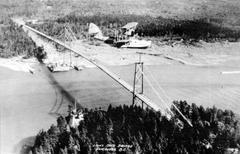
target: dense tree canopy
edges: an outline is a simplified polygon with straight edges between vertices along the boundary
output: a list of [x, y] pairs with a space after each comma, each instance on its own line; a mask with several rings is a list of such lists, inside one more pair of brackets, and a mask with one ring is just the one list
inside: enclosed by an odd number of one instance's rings
[[30, 24], [30, 25], [47, 34], [63, 40], [63, 36], [60, 36], [65, 25], [68, 25], [76, 35], [78, 38], [82, 39], [87, 38], [88, 24], [92, 22], [99, 26], [105, 35], [110, 36], [115, 36], [117, 30], [124, 25], [129, 22], [137, 22], [140, 24], [137, 26], [136, 33], [140, 36], [145, 36], [153, 38], [163, 38], [160, 40], [178, 40], [182, 39], [184, 42], [190, 42], [202, 40], [209, 42], [215, 41], [219, 40], [219, 41], [223, 40], [236, 41], [240, 38], [240, 31], [236, 29], [232, 29], [228, 27], [224, 27], [222, 22], [215, 19], [208, 19], [186, 20], [167, 19], [160, 17], [156, 17], [136, 15], [107, 15], [101, 14], [89, 16], [78, 16], [74, 14], [69, 14], [69, 15], [55, 19], [57, 20], [46, 21], [42, 24], [38, 25]]
[[57, 126], [52, 125], [48, 131], [40, 131], [36, 138], [35, 144], [32, 149], [33, 153], [49, 152], [52, 154], [64, 153], [62, 154], [83, 153], [135, 153], [178, 154], [199, 154], [212, 153], [220, 154], [224, 152], [226, 148], [237, 148], [239, 141], [238, 122], [233, 112], [229, 110], [224, 111], [215, 107], [209, 108], [200, 107], [195, 104], [190, 105], [184, 101], [174, 102], [181, 111], [192, 123], [194, 127], [190, 127], [177, 113], [169, 120], [159, 112], [148, 109], [143, 109], [138, 106], [126, 106], [126, 105], [114, 107], [110, 105], [106, 111], [101, 110], [85, 109], [84, 118], [77, 128], [70, 128], [68, 124], [70, 117], [59, 117], [57, 120]]
[[36, 50], [36, 45], [34, 41], [26, 34], [22, 28], [18, 26], [10, 20], [9, 21], [2, 25], [0, 25], [0, 57], [4, 57], [6, 58], [21, 55], [28, 57], [34, 56], [35, 48]]

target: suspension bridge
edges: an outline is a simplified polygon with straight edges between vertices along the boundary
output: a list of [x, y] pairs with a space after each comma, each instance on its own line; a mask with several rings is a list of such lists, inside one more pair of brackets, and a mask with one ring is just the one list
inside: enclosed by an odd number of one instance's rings
[[[163, 95], [164, 95], [168, 102], [172, 101], [166, 94], [149, 70], [146, 69], [151, 76], [151, 81], [146, 75], [143, 71], [143, 62], [140, 61], [135, 63], [135, 67], [134, 80], [133, 86], [132, 86], [125, 81], [106, 67], [102, 65], [100, 61], [96, 59], [93, 59], [82, 52], [77, 50], [78, 49], [74, 49], [65, 43], [52, 37], [45, 34], [23, 23], [20, 23], [20, 25], [44, 38], [49, 40], [54, 43], [58, 44], [62, 46], [71, 52], [75, 53], [94, 65], [98, 68], [105, 73], [115, 81], [118, 83], [128, 91], [133, 94], [133, 105], [134, 105], [140, 102], [143, 106], [144, 105], [149, 108], [151, 108], [156, 111], [163, 111], [161, 106], [160, 108], [160, 106], [145, 95], [143, 93], [143, 79], [145, 79], [161, 102], [166, 106], [167, 112], [164, 113], [169, 115], [173, 114], [170, 108], [170, 105], [167, 103], [165, 101], [159, 93], [157, 89], [155, 88], [151, 82], [152, 80], [156, 82], [157, 87], [161, 90]], [[172, 103], [171, 103], [174, 108], [189, 125], [192, 126], [191, 122], [186, 118], [176, 106]]]

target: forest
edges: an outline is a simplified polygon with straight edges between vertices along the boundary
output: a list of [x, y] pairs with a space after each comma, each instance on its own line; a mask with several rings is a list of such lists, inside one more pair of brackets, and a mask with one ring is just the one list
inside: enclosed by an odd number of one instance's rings
[[192, 123], [193, 127], [189, 126], [180, 116], [176, 110], [172, 109], [175, 113], [170, 120], [168, 119], [159, 112], [147, 108], [145, 109], [138, 106], [132, 106], [122, 105], [114, 107], [110, 104], [107, 110], [93, 109], [78, 109], [84, 112], [84, 120], [80, 121], [79, 126], [76, 128], [69, 127], [69, 122], [71, 118], [70, 113], [67, 117], [61, 116], [57, 118], [57, 125], [53, 125], [46, 131], [42, 130], [37, 134], [34, 146], [30, 148], [30, 153], [37, 154], [47, 153], [54, 154], [107, 154], [111, 153], [115, 154], [134, 154], [138, 153], [145, 154], [222, 154], [228, 148], [239, 148], [240, 139], [239, 134], [239, 123], [234, 113], [229, 110], [222, 110], [215, 107], [207, 108], [194, 104], [190, 105], [185, 101], [175, 101], [174, 103], [179, 109]]
[[22, 28], [22, 27], [17, 26], [13, 21], [9, 19], [10, 20], [5, 21], [1, 26], [0, 24], [0, 57], [8, 58], [21, 55], [27, 58], [34, 56], [36, 49], [37, 48], [35, 42], [26, 34]]
[[139, 24], [137, 27], [136, 32], [139, 36], [144, 37], [155, 40], [156, 38], [162, 41], [167, 40], [182, 40], [187, 43], [196, 42], [202, 40], [207, 42], [224, 41], [228, 40], [234, 42], [239, 40], [240, 36], [240, 30], [224, 26], [223, 21], [215, 19], [207, 19], [205, 18], [193, 20], [186, 20], [168, 19], [160, 17], [155, 17], [140, 15], [107, 15], [101, 14], [89, 16], [82, 16], [76, 15], [74, 13], [58, 18], [55, 20], [48, 20], [41, 24], [33, 24], [29, 23], [29, 25], [49, 35], [62, 40], [64, 39], [60, 35], [64, 26], [68, 25], [76, 35], [80, 39], [86, 39], [87, 36], [88, 24], [92, 22], [99, 26], [102, 31], [104, 35], [114, 37], [115, 31], [129, 22], [138, 22]]

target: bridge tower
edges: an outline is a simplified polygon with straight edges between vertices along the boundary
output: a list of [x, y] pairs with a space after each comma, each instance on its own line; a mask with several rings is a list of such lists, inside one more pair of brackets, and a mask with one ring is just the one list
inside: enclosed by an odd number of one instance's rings
[[141, 104], [143, 108], [144, 102], [137, 97], [136, 98], [136, 93], [141, 94], [143, 94], [143, 62], [141, 62], [141, 54], [139, 54], [139, 62], [136, 62], [135, 65], [134, 75], [133, 88], [133, 94], [132, 105]]

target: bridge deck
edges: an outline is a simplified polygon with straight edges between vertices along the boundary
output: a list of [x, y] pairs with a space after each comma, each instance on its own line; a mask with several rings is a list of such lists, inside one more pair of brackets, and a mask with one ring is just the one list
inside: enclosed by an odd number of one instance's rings
[[[66, 44], [43, 33], [31, 27], [24, 24], [22, 24], [22, 26], [34, 32], [39, 35], [48, 39], [60, 45], [61, 45], [67, 49], [77, 54], [88, 61], [93, 64], [105, 73], [110, 77], [117, 82], [127, 90], [132, 93], [133, 93], [133, 87], [114, 73], [109, 70], [104, 66], [97, 62], [97, 60], [94, 60], [89, 57], [83, 53], [72, 48]], [[157, 111], [161, 110], [160, 109], [160, 108], [157, 104], [152, 101], [146, 96], [142, 94], [135, 93], [136, 96], [141, 100], [149, 107]]]

